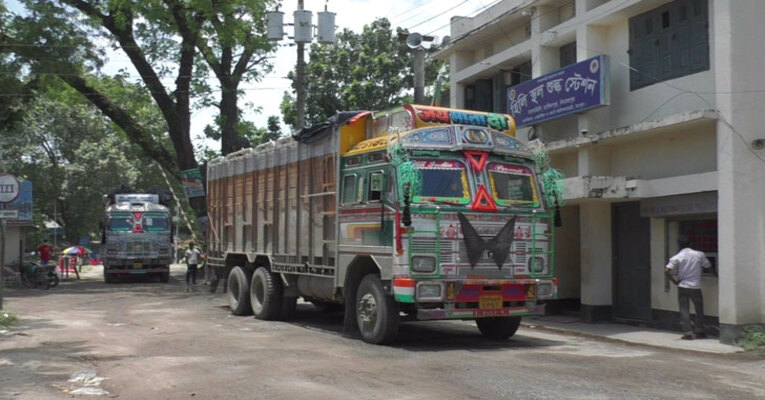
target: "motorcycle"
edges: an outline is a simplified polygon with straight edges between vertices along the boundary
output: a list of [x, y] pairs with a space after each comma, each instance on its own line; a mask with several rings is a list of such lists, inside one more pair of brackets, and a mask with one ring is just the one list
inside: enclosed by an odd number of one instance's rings
[[23, 285], [28, 288], [37, 288], [48, 289], [56, 286], [60, 283], [60, 279], [57, 273], [55, 264], [50, 264], [43, 266], [34, 261], [28, 260], [23, 260], [20, 270], [20, 277]]

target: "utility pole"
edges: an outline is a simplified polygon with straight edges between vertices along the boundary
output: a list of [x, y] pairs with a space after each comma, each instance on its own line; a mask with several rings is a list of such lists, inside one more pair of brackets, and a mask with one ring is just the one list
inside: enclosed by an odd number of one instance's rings
[[414, 48], [414, 103], [422, 105], [425, 101], [424, 90], [425, 83], [424, 60], [426, 51], [422, 47]]
[[[297, 59], [295, 83], [296, 87], [296, 126], [298, 130], [305, 127], [305, 62], [304, 51], [306, 43], [311, 43], [314, 38], [312, 20], [312, 12], [304, 10], [304, 0], [298, 0], [297, 9], [294, 13], [294, 34], [293, 38], [297, 46]], [[320, 44], [332, 44], [335, 40], [334, 28], [335, 13], [328, 12], [325, 4], [325, 10], [318, 13], [318, 30], [316, 36]], [[266, 13], [267, 27], [267, 39], [274, 41], [279, 41], [284, 39], [283, 22], [284, 13], [278, 10]]]
[[[305, 127], [305, 98], [304, 75], [304, 43], [300, 40], [297, 44], [297, 64], [296, 68], [297, 92], [296, 107], [297, 129], [299, 130]], [[297, 10], [302, 11], [304, 8], [304, 0], [298, 0], [298, 6]]]
[[[414, 63], [413, 67], [414, 71], [414, 104], [424, 104], [425, 100], [424, 92], [425, 80], [425, 56], [427, 51], [438, 39], [434, 36], [423, 35], [418, 33], [411, 33], [407, 35], [400, 34], [399, 39], [405, 41], [407, 46], [414, 52]], [[425, 45], [429, 46], [426, 49]]]

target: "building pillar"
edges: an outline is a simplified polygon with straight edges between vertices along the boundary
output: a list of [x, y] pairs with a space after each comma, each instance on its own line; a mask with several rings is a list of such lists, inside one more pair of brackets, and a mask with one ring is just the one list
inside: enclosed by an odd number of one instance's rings
[[716, 104], [719, 117], [717, 125], [718, 205], [718, 253], [720, 341], [731, 344], [746, 326], [765, 323], [765, 277], [762, 269], [765, 264], [765, 208], [762, 200], [765, 196], [765, 150], [759, 148], [754, 141], [765, 137], [762, 127], [765, 122], [765, 105], [751, 89], [760, 84], [759, 71], [765, 63], [765, 42], [751, 39], [761, 34], [761, 17], [765, 11], [764, 2], [723, 0], [710, 3], [710, 37], [713, 41], [710, 62], [716, 76]]
[[612, 258], [611, 235], [611, 207], [609, 202], [592, 201], [580, 205], [580, 233], [581, 249], [580, 253], [581, 269], [581, 309], [582, 319], [589, 322], [611, 320], [612, 298]]

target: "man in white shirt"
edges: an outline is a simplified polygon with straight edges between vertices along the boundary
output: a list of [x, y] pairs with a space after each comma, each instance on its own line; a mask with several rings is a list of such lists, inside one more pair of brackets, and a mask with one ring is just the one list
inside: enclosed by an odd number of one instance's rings
[[[683, 333], [682, 340], [694, 340], [694, 331], [696, 339], [706, 337], [703, 327], [703, 302], [701, 278], [702, 271], [712, 267], [710, 262], [703, 253], [692, 249], [692, 244], [688, 236], [682, 235], [677, 239], [680, 251], [670, 259], [665, 268], [665, 273], [670, 280], [678, 286], [678, 301]], [[692, 330], [690, 319], [690, 306], [689, 301], [693, 301], [695, 312], [695, 322]]]
[[194, 242], [190, 242], [189, 247], [185, 253], [185, 260], [187, 265], [186, 282], [186, 290], [187, 292], [191, 290], [189, 284], [191, 281], [191, 285], [196, 285], [196, 275], [197, 267], [199, 260], [202, 256], [201, 252], [195, 248]]

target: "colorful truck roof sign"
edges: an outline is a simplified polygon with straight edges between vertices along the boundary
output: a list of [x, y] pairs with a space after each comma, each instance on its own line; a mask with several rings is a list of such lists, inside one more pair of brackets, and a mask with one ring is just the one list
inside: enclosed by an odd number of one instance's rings
[[451, 125], [471, 125], [494, 129], [510, 136], [515, 136], [515, 123], [511, 115], [478, 111], [454, 109], [420, 105], [407, 105], [379, 111], [371, 113], [372, 125], [372, 130], [367, 137], [377, 137], [424, 127]]
[[417, 129], [407, 132], [378, 137], [360, 142], [351, 148], [345, 155], [353, 155], [386, 149], [390, 143], [399, 140], [405, 149], [444, 150], [458, 151], [463, 150], [481, 150], [527, 157], [531, 157], [529, 150], [519, 141], [513, 137], [495, 130], [472, 126], [463, 125], [445, 126], [441, 125], [425, 128]]
[[156, 194], [146, 194], [132, 193], [128, 194], [115, 194], [115, 203], [128, 202], [146, 202], [155, 204], [159, 204], [159, 196]]

